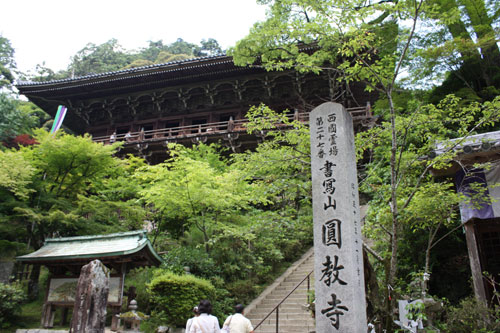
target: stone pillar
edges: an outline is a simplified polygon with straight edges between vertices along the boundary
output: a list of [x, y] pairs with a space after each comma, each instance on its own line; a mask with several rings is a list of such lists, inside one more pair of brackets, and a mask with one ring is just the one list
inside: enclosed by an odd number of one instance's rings
[[313, 198], [315, 268], [315, 282], [316, 332], [367, 332], [365, 291], [358, 189], [353, 127], [351, 115], [340, 104], [328, 102], [316, 107], [310, 115], [312, 184]]
[[109, 290], [109, 270], [99, 260], [95, 260], [82, 267], [76, 290], [75, 300], [73, 314], [71, 323], [70, 332], [77, 333], [85, 333], [89, 332], [96, 333], [104, 333], [105, 329], [106, 309]]

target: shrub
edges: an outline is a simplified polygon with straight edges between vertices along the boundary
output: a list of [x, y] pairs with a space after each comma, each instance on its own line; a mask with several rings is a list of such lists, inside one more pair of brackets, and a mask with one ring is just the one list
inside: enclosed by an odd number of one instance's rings
[[15, 285], [12, 285], [0, 283], [0, 323], [4, 328], [9, 319], [10, 321], [16, 313], [19, 312], [21, 305], [25, 300], [26, 298], [25, 294], [21, 288]]
[[171, 326], [180, 327], [184, 326], [186, 322], [192, 315], [192, 310], [194, 306], [198, 304], [200, 300], [205, 299], [213, 300], [215, 295], [215, 288], [209, 281], [198, 278], [192, 275], [178, 275], [170, 272], [160, 271], [147, 286], [150, 297], [150, 302], [152, 309], [152, 317], [156, 316], [166, 323]]
[[488, 308], [484, 303], [480, 302], [474, 297], [463, 299], [457, 307], [451, 307], [448, 311], [446, 325], [446, 331], [451, 332], [461, 333], [500, 332], [500, 307], [496, 306], [493, 308]]
[[179, 247], [171, 250], [165, 255], [163, 256], [164, 262], [163, 267], [173, 272], [180, 274], [184, 273], [184, 267], [188, 266], [191, 273], [197, 276], [205, 278], [210, 278], [221, 274], [220, 270], [211, 257], [202, 249], [187, 247]]

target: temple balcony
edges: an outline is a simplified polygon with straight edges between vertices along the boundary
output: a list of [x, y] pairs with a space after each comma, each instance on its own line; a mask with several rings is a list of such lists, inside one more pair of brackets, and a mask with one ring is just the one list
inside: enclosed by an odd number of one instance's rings
[[[235, 152], [255, 147], [259, 137], [264, 133], [252, 134], [247, 133], [247, 129], [248, 119], [238, 119], [225, 121], [208, 123], [167, 128], [161, 128], [150, 130], [131, 132], [127, 134], [123, 133], [115, 135], [115, 141], [124, 143], [120, 153], [130, 153], [145, 157], [150, 157], [153, 153], [156, 155], [165, 155], [166, 144], [171, 143], [177, 143], [185, 145], [191, 145], [201, 142], [208, 143], [221, 141]], [[374, 120], [369, 103], [366, 107], [347, 108], [353, 119], [354, 127], [367, 126]], [[296, 120], [306, 124], [309, 122], [309, 112], [296, 112], [292, 114], [287, 114], [289, 121]], [[110, 144], [112, 140], [111, 135], [93, 137], [93, 141], [105, 144]], [[162, 159], [155, 158], [156, 163]], [[284, 129], [288, 125], [282, 124]]]

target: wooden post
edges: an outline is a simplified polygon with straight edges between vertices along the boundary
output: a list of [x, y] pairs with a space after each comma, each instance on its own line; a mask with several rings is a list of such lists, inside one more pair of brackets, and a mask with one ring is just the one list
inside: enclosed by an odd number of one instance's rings
[[43, 328], [51, 328], [53, 327], [54, 315], [54, 309], [52, 304], [50, 303], [45, 303], [43, 306], [42, 312], [41, 325]]
[[111, 327], [111, 331], [118, 331], [119, 329], [120, 324], [120, 320], [118, 316], [120, 312], [120, 307], [112, 307], [112, 312]]
[[464, 224], [469, 258], [470, 262], [471, 271], [473, 280], [473, 286], [475, 295], [477, 299], [487, 305], [487, 300], [483, 277], [482, 274], [481, 264], [479, 255], [478, 244], [475, 231], [474, 222], [473, 220]]
[[65, 307], [64, 307], [62, 311], [63, 311], [62, 314], [62, 325], [65, 326], [66, 326], [68, 317], [69, 308]]

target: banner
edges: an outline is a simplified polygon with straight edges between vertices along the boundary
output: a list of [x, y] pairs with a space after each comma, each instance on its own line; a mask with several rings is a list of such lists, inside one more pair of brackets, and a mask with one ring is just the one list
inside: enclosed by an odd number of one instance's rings
[[[468, 203], [464, 202], [460, 204], [460, 208], [462, 223], [466, 222], [472, 218], [488, 219], [498, 217], [500, 217], [500, 187], [500, 164], [493, 164], [490, 168], [462, 169], [456, 173], [455, 180], [457, 190], [466, 196], [473, 199]], [[476, 184], [474, 189], [470, 184]], [[477, 194], [484, 191], [481, 195]], [[472, 197], [477, 196], [476, 199]]]
[[59, 105], [57, 113], [53, 123], [50, 133], [53, 134], [57, 132], [61, 126], [63, 121], [66, 114], [67, 109], [65, 106], [61, 105]]

